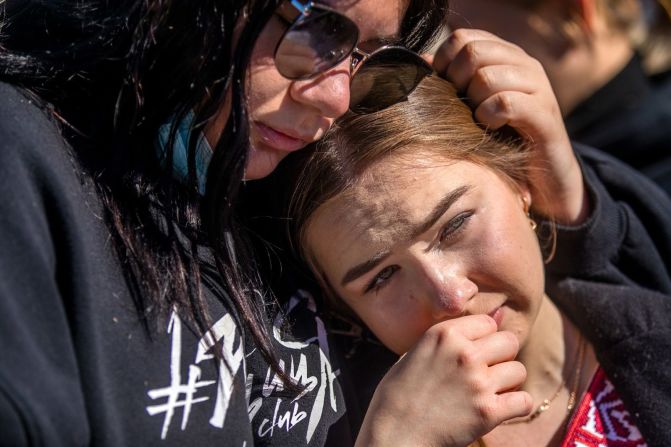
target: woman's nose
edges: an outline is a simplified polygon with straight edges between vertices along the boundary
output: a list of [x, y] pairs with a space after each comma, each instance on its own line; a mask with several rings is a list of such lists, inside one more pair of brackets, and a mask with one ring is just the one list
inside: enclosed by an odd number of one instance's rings
[[295, 81], [291, 87], [291, 95], [294, 100], [298, 102], [317, 109], [322, 116], [329, 118], [337, 118], [345, 114], [349, 108], [350, 94], [350, 58], [348, 57], [338, 65], [321, 74], [315, 78], [304, 81]]
[[478, 290], [477, 286], [466, 274], [455, 269], [446, 268], [438, 265], [433, 265], [426, 268], [427, 287], [426, 294], [432, 307], [432, 311], [436, 318], [455, 317], [462, 315], [465, 312], [468, 301], [477, 294]]

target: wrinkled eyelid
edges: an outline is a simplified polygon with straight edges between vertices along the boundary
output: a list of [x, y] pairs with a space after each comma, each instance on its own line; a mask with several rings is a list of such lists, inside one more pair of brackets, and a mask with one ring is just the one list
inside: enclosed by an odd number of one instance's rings
[[[376, 273], [372, 280], [368, 282], [366, 287], [365, 292], [366, 293], [384, 286], [399, 269], [398, 267], [391, 266], [387, 266]], [[387, 277], [382, 277], [385, 272], [390, 272], [383, 276]], [[378, 281], [382, 281], [379, 284]]]
[[472, 217], [473, 213], [471, 212], [462, 212], [453, 218], [442, 228], [440, 232], [439, 239], [441, 242], [449, 238], [457, 233], [462, 230], [467, 221]]

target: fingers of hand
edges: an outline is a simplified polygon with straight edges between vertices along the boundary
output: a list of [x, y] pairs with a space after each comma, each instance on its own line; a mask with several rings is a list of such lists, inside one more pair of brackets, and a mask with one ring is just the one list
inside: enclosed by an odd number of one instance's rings
[[539, 64], [518, 47], [510, 43], [502, 41], [481, 40], [471, 42], [463, 47], [448, 66], [446, 72], [447, 78], [454, 82], [458, 89], [465, 90], [477, 72], [484, 67], [491, 66], [505, 66], [518, 67], [529, 72], [539, 71]]
[[[387, 374], [384, 381], [388, 387], [378, 387], [377, 396], [380, 390], [390, 392], [389, 397], [398, 396], [398, 389], [403, 388], [412, 392], [416, 402], [430, 400], [437, 411], [426, 412], [426, 408], [421, 405], [421, 420], [426, 422], [431, 414], [442, 420], [446, 409], [453, 411], [458, 408], [461, 422], [459, 431], [479, 436], [489, 431], [504, 420], [529, 413], [531, 406], [531, 397], [526, 393], [515, 391], [526, 379], [526, 370], [522, 364], [513, 360], [519, 348], [519, 342], [512, 333], [505, 331], [497, 332], [496, 322], [488, 315], [470, 315], [439, 323], [428, 330], [416, 347], [407, 353]], [[407, 419], [407, 408], [403, 411]], [[450, 437], [459, 434], [449, 433]]]
[[426, 332], [425, 337], [430, 337], [436, 340], [439, 344], [445, 342], [449, 345], [456, 341], [464, 339], [471, 340], [475, 340], [497, 331], [497, 324], [489, 315], [470, 315], [453, 319], [444, 321], [435, 325]]
[[499, 331], [476, 340], [473, 343], [474, 350], [482, 361], [489, 366], [512, 360], [516, 357], [519, 350], [519, 342], [517, 338], [512, 332], [506, 331]]
[[430, 65], [433, 65], [435, 56], [434, 54], [424, 53], [423, 52], [420, 56]]
[[492, 129], [498, 129], [506, 125], [512, 125], [513, 120], [517, 117], [519, 103], [527, 99], [528, 95], [520, 92], [514, 92], [508, 91], [494, 94], [483, 101], [476, 107], [474, 114], [476, 121]]
[[[496, 93], [484, 100], [476, 107], [474, 115], [477, 121], [492, 129], [498, 129], [505, 125], [508, 125], [514, 128], [524, 137], [533, 141], [535, 134], [539, 134], [539, 129], [535, 126], [541, 125], [545, 115], [541, 113], [543, 109], [539, 109], [534, 106], [531, 96], [525, 93], [514, 91], [506, 91]], [[528, 134], [525, 132], [528, 128], [534, 130], [533, 134]]]
[[529, 415], [533, 408], [533, 399], [529, 393], [522, 391], [514, 391], [500, 394], [496, 396], [496, 405], [497, 411], [496, 415], [498, 419], [497, 424], [506, 420]]
[[526, 416], [532, 411], [533, 405], [533, 401], [531, 397], [527, 392], [521, 391], [514, 391], [486, 397], [476, 402], [475, 408], [482, 425], [491, 429], [505, 421], [517, 417]]
[[515, 361], [508, 361], [499, 363], [490, 367], [488, 373], [490, 382], [494, 390], [498, 393], [508, 392], [519, 389], [523, 384], [527, 377], [527, 370], [521, 362]]
[[510, 361], [501, 363], [488, 368], [486, 377], [476, 376], [471, 381], [471, 391], [474, 398], [475, 409], [485, 426], [495, 426], [505, 420], [515, 417], [527, 415], [532, 410], [533, 404], [531, 397], [528, 393], [516, 390], [526, 381], [526, 369], [520, 362]]
[[446, 76], [460, 87], [469, 79], [478, 68], [488, 65], [501, 65], [506, 64], [533, 67], [540, 67], [539, 63], [518, 46], [499, 37], [484, 31], [468, 29], [460, 29], [451, 34], [436, 51], [433, 62], [434, 68], [439, 74]]
[[530, 94], [534, 94], [542, 84], [543, 79], [538, 77], [537, 74], [511, 65], [490, 65], [481, 68], [476, 71], [467, 86], [467, 95], [473, 106], [476, 107], [481, 103], [491, 96], [499, 92], [512, 91]]
[[[540, 63], [529, 56], [520, 48], [488, 33], [476, 30], [457, 30], [436, 55], [434, 65], [437, 70], [443, 69], [443, 73], [454, 82], [458, 89], [465, 91], [472, 105], [476, 110], [476, 118], [489, 127], [496, 129], [508, 124], [514, 127], [514, 122], [536, 125], [540, 111], [558, 110], [549, 82]], [[535, 116], [537, 121], [530, 121]]]
[[472, 29], [463, 29], [454, 30], [450, 35], [440, 46], [436, 51], [433, 63], [435, 70], [441, 74], [445, 73], [449, 64], [453, 61], [459, 52], [469, 43], [478, 40], [491, 40], [501, 42], [505, 41], [490, 33], [482, 30]]

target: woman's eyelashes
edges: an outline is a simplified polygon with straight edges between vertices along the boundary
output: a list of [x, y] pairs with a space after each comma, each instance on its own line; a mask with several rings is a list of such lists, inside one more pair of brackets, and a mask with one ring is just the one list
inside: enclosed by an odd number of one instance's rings
[[[455, 240], [467, 227], [468, 222], [475, 212], [470, 210], [459, 213], [451, 219], [441, 228], [437, 242], [441, 245]], [[391, 265], [384, 268], [376, 274], [374, 278], [369, 282], [364, 291], [365, 294], [372, 291], [376, 292], [387, 284], [389, 279], [401, 268], [397, 265]]]
[[454, 240], [460, 233], [466, 229], [468, 221], [473, 215], [474, 211], [465, 211], [460, 213], [451, 219], [444, 225], [439, 234], [438, 243], [441, 244]]
[[363, 293], [367, 293], [373, 291], [377, 292], [381, 288], [385, 285], [395, 272], [401, 268], [396, 265], [392, 265], [386, 267], [377, 273], [370, 283], [366, 287]]

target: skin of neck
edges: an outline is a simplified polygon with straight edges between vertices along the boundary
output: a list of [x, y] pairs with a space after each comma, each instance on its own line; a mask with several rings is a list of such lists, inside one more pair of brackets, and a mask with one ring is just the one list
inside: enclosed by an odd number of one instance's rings
[[573, 361], [573, 356], [577, 349], [580, 336], [577, 330], [563, 315], [550, 299], [544, 294], [538, 315], [530, 331], [526, 342], [522, 347], [518, 355], [517, 360], [524, 364], [527, 369], [527, 380], [522, 388], [533, 396], [535, 405], [539, 404], [544, 399], [552, 396], [563, 379], [572, 373], [569, 369], [574, 366], [567, 364]]

